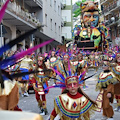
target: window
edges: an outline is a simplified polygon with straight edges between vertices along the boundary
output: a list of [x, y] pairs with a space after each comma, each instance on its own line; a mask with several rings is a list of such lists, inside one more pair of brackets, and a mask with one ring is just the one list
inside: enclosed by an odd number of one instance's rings
[[60, 6], [58, 6], [58, 15], [60, 15]]
[[118, 34], [120, 35], [120, 30], [119, 28]]
[[67, 21], [67, 16], [62, 16], [63, 21]]
[[60, 35], [60, 25], [59, 27], [59, 37]]
[[50, 25], [52, 31], [52, 19], [50, 19]]
[[54, 9], [56, 12], [56, 0], [54, 0]]
[[66, 39], [67, 37], [67, 33], [62, 33], [62, 37], [63, 35]]
[[47, 14], [45, 14], [45, 24], [47, 27]]
[[62, 3], [65, 4], [66, 4], [66, 0], [62, 0]]
[[52, 6], [52, 0], [50, 0], [50, 6]]
[[56, 32], [56, 22], [55, 24], [55, 34]]
[[48, 45], [46, 45], [46, 52], [48, 52]]

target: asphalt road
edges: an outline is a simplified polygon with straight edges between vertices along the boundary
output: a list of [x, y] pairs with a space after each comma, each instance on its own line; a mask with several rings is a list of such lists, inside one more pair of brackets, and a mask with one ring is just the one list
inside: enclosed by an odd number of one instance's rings
[[[30, 94], [29, 93], [29, 97], [20, 97], [19, 104], [18, 104], [20, 108], [24, 111], [32, 112], [37, 113], [39, 114], [40, 112], [39, 108], [38, 108], [36, 99], [35, 98], [35, 94]], [[59, 88], [52, 88], [54, 89], [50, 89], [50, 90], [46, 97], [47, 101], [47, 103], [48, 115], [43, 116], [44, 120], [48, 120], [49, 117], [51, 112], [52, 112], [54, 106], [53, 102], [54, 102], [55, 95], [56, 96], [61, 94], [61, 89]], [[96, 92], [95, 90], [95, 86], [97, 81], [97, 77], [98, 75], [101, 71], [101, 69], [99, 69], [96, 75], [90, 78], [86, 81], [86, 85], [89, 87], [85, 89], [87, 90], [84, 90], [85, 92], [91, 99], [96, 100], [97, 96], [99, 92]], [[95, 112], [95, 113], [91, 118], [91, 120], [101, 120], [102, 116], [102, 112]], [[114, 115], [115, 113], [114, 117], [114, 120], [120, 120], [120, 112], [115, 112]], [[95, 71], [92, 69], [90, 69], [87, 76], [89, 76], [93, 74], [94, 74]], [[50, 80], [49, 85], [52, 85], [53, 83], [53, 81], [51, 81]], [[115, 105], [117, 104], [113, 104], [113, 108], [115, 108]], [[30, 92], [32, 93], [32, 91]]]

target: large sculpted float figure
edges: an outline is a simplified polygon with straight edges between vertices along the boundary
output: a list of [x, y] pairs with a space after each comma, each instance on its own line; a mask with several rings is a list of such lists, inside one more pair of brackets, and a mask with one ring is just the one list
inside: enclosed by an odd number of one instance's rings
[[99, 15], [98, 3], [96, 3], [98, 2], [88, 1], [80, 4], [81, 12], [81, 26], [82, 30], [80, 31], [79, 36], [80, 41], [79, 41], [77, 46], [80, 48], [88, 49], [92, 50], [96, 49], [103, 50], [106, 44], [106, 39], [105, 39], [108, 35], [108, 30], [105, 26], [100, 24]]

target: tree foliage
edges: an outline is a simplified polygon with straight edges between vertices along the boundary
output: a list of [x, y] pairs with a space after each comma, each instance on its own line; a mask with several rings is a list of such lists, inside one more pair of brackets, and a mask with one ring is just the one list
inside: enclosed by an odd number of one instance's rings
[[[76, 5], [80, 7], [77, 9], [73, 12], [74, 14], [73, 18], [74, 17], [79, 17], [77, 16], [81, 15], [81, 8], [80, 8], [81, 3], [87, 2], [85, 1], [87, 0], [84, 0], [76, 2]], [[94, 0], [90, 0], [93, 1], [94, 3]]]

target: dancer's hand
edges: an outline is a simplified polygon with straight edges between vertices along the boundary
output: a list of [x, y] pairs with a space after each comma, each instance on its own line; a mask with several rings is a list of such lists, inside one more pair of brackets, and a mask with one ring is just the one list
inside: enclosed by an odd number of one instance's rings
[[112, 97], [111, 93], [107, 93], [107, 98], [111, 98]]

